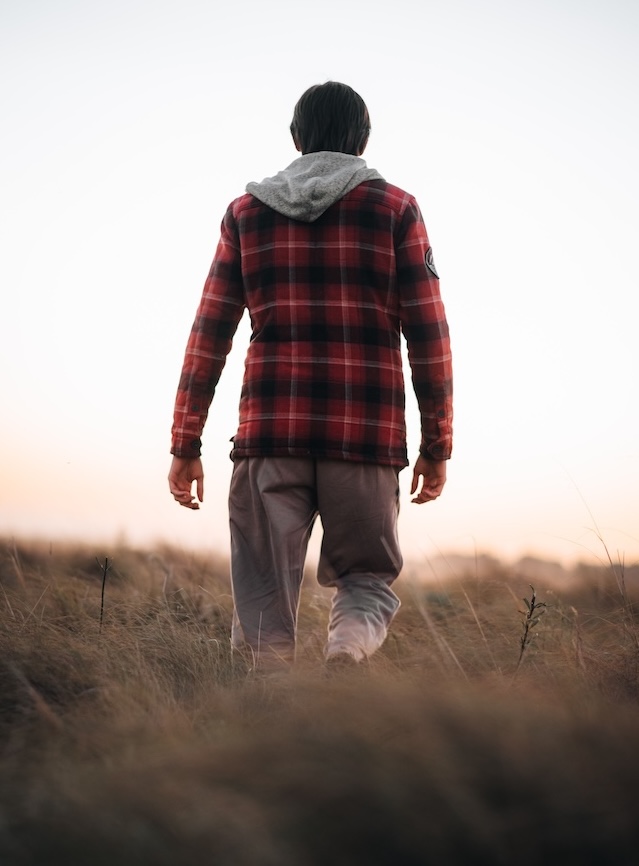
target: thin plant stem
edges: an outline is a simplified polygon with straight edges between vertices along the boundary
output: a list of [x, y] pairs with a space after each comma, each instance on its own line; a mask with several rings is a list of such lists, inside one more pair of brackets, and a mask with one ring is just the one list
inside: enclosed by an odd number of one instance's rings
[[532, 630], [537, 624], [542, 615], [546, 612], [547, 607], [546, 603], [537, 601], [535, 588], [531, 585], [530, 586], [532, 592], [530, 600], [525, 597], [523, 600], [526, 606], [526, 611], [520, 612], [524, 615], [523, 626], [523, 631], [520, 640], [520, 651], [518, 661], [513, 675], [513, 679], [517, 675], [523, 660], [525, 652], [532, 638]]
[[101, 604], [100, 609], [99, 634], [101, 635], [102, 630], [104, 609], [105, 591], [107, 574], [111, 567], [107, 556], [103, 565], [98, 558], [95, 559], [102, 572]]

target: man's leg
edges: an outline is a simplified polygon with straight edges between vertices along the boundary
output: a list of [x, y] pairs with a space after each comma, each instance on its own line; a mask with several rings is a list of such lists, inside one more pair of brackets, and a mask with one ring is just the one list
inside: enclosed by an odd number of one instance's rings
[[308, 542], [317, 512], [314, 461], [294, 458], [243, 458], [235, 461], [229, 497], [229, 510], [231, 534], [231, 573], [235, 611], [232, 635], [233, 646], [249, 645], [260, 666], [266, 668], [291, 663], [294, 658], [299, 597]]
[[399, 600], [390, 587], [401, 570], [402, 560], [397, 538], [397, 518], [399, 510], [399, 489], [397, 471], [391, 467], [333, 461], [317, 461], [318, 506], [324, 530], [318, 577], [322, 585], [335, 587], [326, 648], [327, 658], [345, 652], [359, 661], [375, 652], [383, 643], [392, 619], [399, 607]]

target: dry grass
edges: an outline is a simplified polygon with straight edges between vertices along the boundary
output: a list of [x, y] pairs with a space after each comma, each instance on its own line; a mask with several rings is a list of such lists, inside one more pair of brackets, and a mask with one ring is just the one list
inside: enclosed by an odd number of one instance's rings
[[101, 550], [7, 542], [0, 545], [0, 862], [4, 866], [44, 864], [165, 864], [239, 866], [302, 866], [372, 864], [629, 864], [637, 862], [639, 823], [635, 795], [639, 779], [638, 577], [634, 570], [586, 569], [563, 588], [535, 584], [537, 600], [549, 605], [519, 660], [530, 580], [503, 571], [479, 580], [471, 574], [442, 584], [399, 581], [404, 603], [387, 643], [367, 669], [327, 680], [320, 660], [329, 598], [308, 582], [301, 607], [299, 668], [286, 682], [255, 680], [229, 649], [230, 599], [225, 561], [169, 549], [112, 551], [100, 631]]

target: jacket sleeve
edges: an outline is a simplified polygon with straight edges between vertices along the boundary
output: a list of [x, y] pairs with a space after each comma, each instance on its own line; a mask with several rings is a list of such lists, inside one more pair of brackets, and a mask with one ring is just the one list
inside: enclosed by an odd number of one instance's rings
[[413, 385], [421, 417], [421, 439], [420, 452], [425, 458], [448, 459], [452, 454], [452, 361], [448, 326], [440, 291], [439, 282], [425, 225], [417, 203], [411, 198], [404, 212], [396, 234], [396, 257], [401, 326], [407, 343]]
[[171, 453], [180, 457], [198, 457], [201, 451], [201, 436], [213, 397], [245, 305], [242, 279], [240, 251], [237, 228], [231, 206], [222, 221], [221, 235], [190, 334], [187, 345], [175, 402]]

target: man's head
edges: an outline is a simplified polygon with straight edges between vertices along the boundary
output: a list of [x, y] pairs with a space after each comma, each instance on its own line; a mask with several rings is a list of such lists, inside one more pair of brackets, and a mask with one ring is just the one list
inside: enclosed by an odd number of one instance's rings
[[362, 98], [348, 85], [330, 81], [320, 85], [314, 85], [305, 92], [296, 104], [290, 129], [296, 146], [303, 154], [320, 151], [335, 151], [359, 156], [364, 152], [370, 131], [370, 121], [368, 111]]

